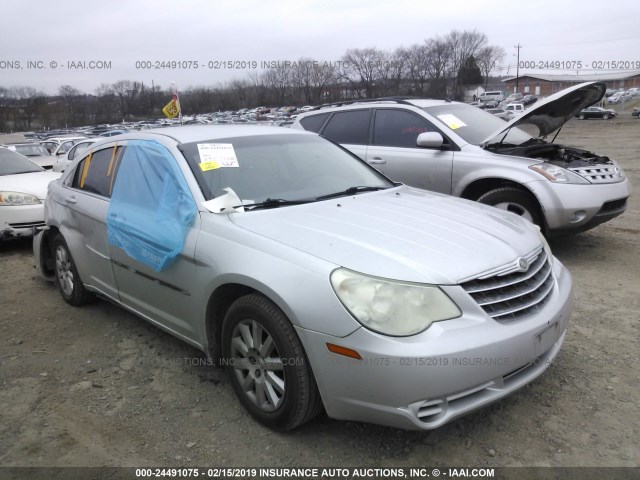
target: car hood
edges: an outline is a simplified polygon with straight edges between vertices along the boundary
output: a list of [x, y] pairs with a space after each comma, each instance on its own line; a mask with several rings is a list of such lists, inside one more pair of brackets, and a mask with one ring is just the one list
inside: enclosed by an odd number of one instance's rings
[[40, 156], [27, 156], [27, 158], [38, 165], [42, 167], [51, 167], [56, 161], [56, 157], [51, 155], [42, 155]]
[[49, 171], [44, 171], [40, 172], [36, 172], [20, 174], [0, 176], [0, 191], [9, 191], [30, 194], [36, 196], [39, 200], [44, 200], [47, 195], [47, 191], [49, 183], [59, 178], [61, 173]]
[[238, 226], [341, 266], [363, 273], [386, 278], [424, 283], [443, 284], [454, 284], [512, 262], [540, 247], [541, 243], [533, 225], [515, 215], [473, 202], [402, 186], [394, 189], [302, 205], [250, 212], [229, 214], [229, 218]]
[[538, 128], [539, 137], [545, 137], [559, 129], [583, 109], [601, 100], [606, 92], [606, 84], [601, 82], [586, 82], [563, 90], [537, 103], [520, 115], [515, 117], [486, 138], [480, 145], [490, 144], [497, 137], [504, 134], [513, 127], [528, 125], [532, 125]]

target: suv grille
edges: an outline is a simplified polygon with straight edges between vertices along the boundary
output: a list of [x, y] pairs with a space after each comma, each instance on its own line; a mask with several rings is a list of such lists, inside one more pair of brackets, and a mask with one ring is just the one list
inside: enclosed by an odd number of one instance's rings
[[570, 170], [574, 172], [593, 183], [613, 183], [622, 181], [623, 177], [619, 167], [601, 165], [597, 165], [593, 167], [570, 168]]
[[539, 254], [531, 261], [528, 271], [504, 274], [482, 279], [477, 279], [462, 283], [461, 285], [483, 309], [488, 315], [499, 321], [515, 319], [529, 314], [543, 306], [552, 290], [555, 281], [551, 271], [551, 263], [544, 250], [540, 250]]

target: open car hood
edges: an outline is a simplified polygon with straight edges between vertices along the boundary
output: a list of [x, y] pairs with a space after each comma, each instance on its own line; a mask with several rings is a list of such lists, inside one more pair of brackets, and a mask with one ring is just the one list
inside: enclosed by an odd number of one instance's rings
[[532, 125], [538, 128], [539, 136], [543, 138], [556, 131], [583, 109], [599, 101], [604, 97], [606, 90], [605, 82], [586, 82], [563, 90], [550, 96], [527, 110], [522, 114], [515, 117], [483, 140], [480, 145], [485, 145], [493, 142], [495, 138], [506, 133], [514, 127], [525, 125]]

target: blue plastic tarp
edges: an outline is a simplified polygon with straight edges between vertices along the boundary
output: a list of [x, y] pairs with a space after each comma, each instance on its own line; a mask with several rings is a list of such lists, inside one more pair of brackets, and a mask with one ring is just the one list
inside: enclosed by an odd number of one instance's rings
[[123, 250], [132, 258], [158, 271], [165, 269], [182, 250], [187, 232], [197, 212], [197, 208], [183, 175], [170, 151], [157, 142], [137, 140], [127, 144], [117, 172], [106, 220], [109, 243]]

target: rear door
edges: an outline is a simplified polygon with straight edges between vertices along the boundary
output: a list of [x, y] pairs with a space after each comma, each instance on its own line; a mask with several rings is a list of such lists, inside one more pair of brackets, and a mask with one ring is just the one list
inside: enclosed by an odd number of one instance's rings
[[369, 142], [371, 117], [372, 109], [359, 109], [357, 110], [351, 110], [341, 111], [333, 113], [324, 127], [322, 128], [321, 135], [343, 146], [365, 161], [367, 154], [367, 147]]
[[[411, 186], [449, 194], [451, 190], [451, 178], [455, 146], [440, 130], [427, 120], [413, 112], [401, 109], [387, 108], [380, 108], [375, 110], [373, 129], [372, 144], [368, 147], [365, 160], [377, 168], [393, 180], [399, 181]], [[446, 143], [441, 149], [418, 147], [416, 141], [419, 134], [425, 132], [437, 132], [443, 134]]]
[[82, 159], [64, 187], [61, 200], [67, 213], [61, 225], [65, 239], [70, 249], [83, 282], [93, 286], [112, 298], [117, 298], [117, 290], [110, 259], [106, 228], [106, 216], [114, 181], [117, 174], [119, 163], [125, 147], [116, 143], [90, 153]]

